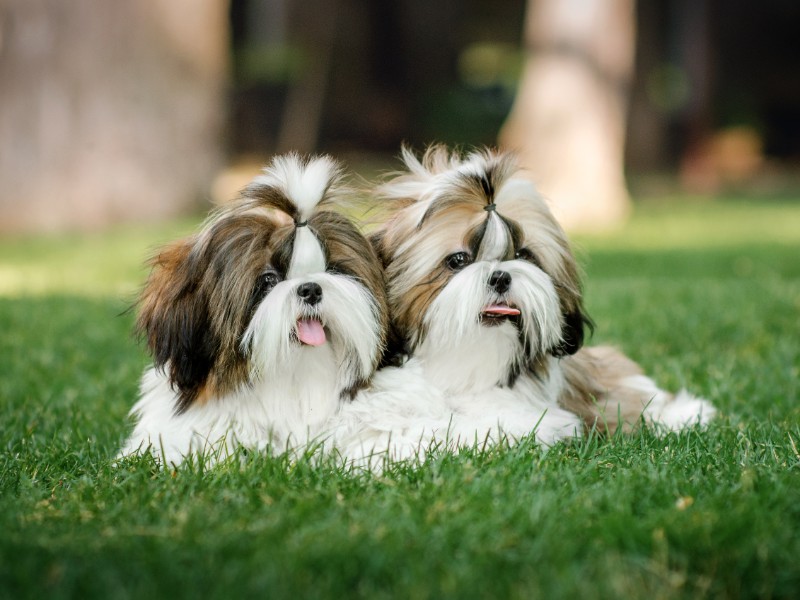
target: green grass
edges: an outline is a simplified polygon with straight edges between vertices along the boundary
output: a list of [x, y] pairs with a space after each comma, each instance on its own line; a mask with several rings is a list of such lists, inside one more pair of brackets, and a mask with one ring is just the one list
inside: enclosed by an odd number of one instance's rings
[[78, 234], [57, 236], [21, 237], [0, 240], [0, 296], [59, 294], [72, 294], [84, 297], [97, 297], [104, 296], [133, 298], [146, 273], [144, 263], [158, 247], [180, 236], [192, 232], [200, 222], [200, 218], [161, 225], [120, 227], [108, 232], [85, 235]]
[[598, 326], [593, 342], [615, 342], [667, 387], [685, 386], [715, 401], [723, 415], [709, 430], [657, 438], [646, 432], [632, 437], [592, 438], [543, 452], [530, 445], [436, 457], [419, 470], [398, 466], [382, 477], [343, 472], [336, 464], [256, 456], [207, 472], [196, 466], [161, 473], [145, 458], [112, 469], [111, 458], [126, 431], [126, 419], [146, 357], [129, 335], [133, 316], [125, 311], [143, 276], [140, 264], [156, 244], [192, 227], [184, 222], [149, 231], [133, 228], [84, 237], [15, 239], [0, 244], [0, 598], [280, 597], [747, 598], [791, 598], [800, 590], [800, 216], [800, 203], [718, 203], [643, 206], [624, 230], [608, 236], [580, 237], [578, 243], [587, 274], [586, 303]]

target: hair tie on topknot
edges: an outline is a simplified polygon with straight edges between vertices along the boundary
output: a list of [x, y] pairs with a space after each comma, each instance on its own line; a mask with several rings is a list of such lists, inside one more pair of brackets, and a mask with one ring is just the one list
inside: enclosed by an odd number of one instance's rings
[[304, 227], [308, 225], [308, 221], [306, 220], [301, 222], [299, 221], [295, 221], [295, 224], [296, 228]]
[[484, 205], [484, 210], [488, 212], [495, 211], [496, 211], [496, 205], [495, 203], [491, 203], [485, 206]]

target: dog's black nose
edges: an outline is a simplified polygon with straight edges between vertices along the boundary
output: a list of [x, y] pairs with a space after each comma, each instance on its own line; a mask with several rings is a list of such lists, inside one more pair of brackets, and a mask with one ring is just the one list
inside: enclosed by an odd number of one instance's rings
[[297, 289], [297, 293], [301, 300], [310, 305], [316, 305], [322, 298], [322, 288], [318, 283], [312, 282], [307, 282], [300, 285]]
[[491, 275], [488, 284], [493, 290], [499, 294], [503, 294], [507, 292], [510, 287], [512, 279], [510, 274], [506, 271], [496, 270]]

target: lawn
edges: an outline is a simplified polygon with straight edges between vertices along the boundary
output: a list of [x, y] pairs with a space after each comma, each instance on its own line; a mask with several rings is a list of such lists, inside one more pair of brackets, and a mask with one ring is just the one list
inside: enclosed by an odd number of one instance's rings
[[531, 444], [433, 457], [423, 468], [396, 467], [381, 477], [346, 472], [334, 463], [250, 455], [240, 463], [205, 472], [198, 466], [163, 473], [144, 458], [113, 468], [110, 461], [126, 431], [126, 418], [146, 356], [130, 335], [133, 315], [126, 311], [144, 274], [140, 265], [155, 245], [192, 228], [190, 221], [86, 236], [0, 240], [0, 445], [0, 598], [282, 597], [715, 598], [792, 598], [800, 591], [800, 202], [716, 202], [641, 205], [625, 229], [610, 235], [579, 238], [576, 243], [587, 277], [585, 301], [598, 326], [592, 343], [613, 342], [632, 355], [665, 387], [686, 387], [713, 400], [722, 415], [709, 429], [658, 438], [649, 433], [606, 439], [591, 438], [543, 452]]

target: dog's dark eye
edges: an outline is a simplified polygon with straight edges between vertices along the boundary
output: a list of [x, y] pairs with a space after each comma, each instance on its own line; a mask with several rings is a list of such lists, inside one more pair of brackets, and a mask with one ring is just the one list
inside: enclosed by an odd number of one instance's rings
[[523, 247], [518, 250], [515, 254], [515, 259], [528, 261], [535, 265], [539, 266], [540, 264], [536, 256], [528, 249]]
[[256, 308], [263, 298], [267, 296], [272, 290], [282, 279], [282, 278], [279, 272], [275, 270], [270, 270], [260, 274], [256, 280], [250, 303], [249, 310], [252, 313]]
[[257, 287], [258, 295], [263, 296], [270, 292], [282, 279], [279, 273], [273, 269], [262, 274], [257, 281]]
[[262, 280], [264, 284], [270, 287], [274, 287], [278, 283], [280, 282], [280, 278], [279, 274], [275, 271], [270, 271], [262, 275]]
[[471, 263], [471, 259], [468, 253], [463, 251], [454, 253], [446, 257], [445, 262], [448, 268], [454, 271], [459, 271]]

